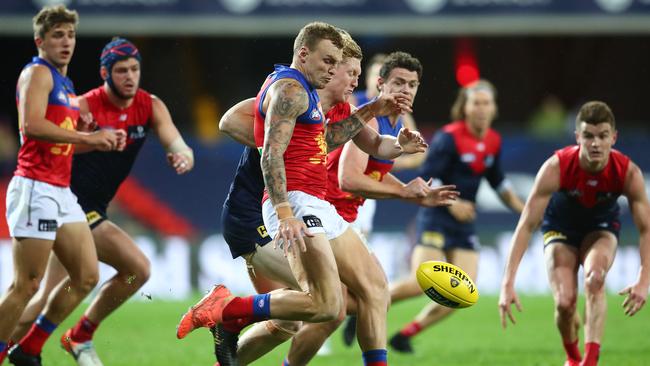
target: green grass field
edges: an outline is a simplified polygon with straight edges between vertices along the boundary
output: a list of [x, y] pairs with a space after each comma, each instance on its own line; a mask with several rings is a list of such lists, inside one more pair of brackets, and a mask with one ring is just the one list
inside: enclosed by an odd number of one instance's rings
[[[523, 297], [524, 314], [517, 314], [518, 324], [504, 331], [500, 328], [496, 304], [498, 298], [485, 296], [472, 308], [461, 310], [438, 325], [422, 333], [414, 340], [415, 354], [406, 356], [389, 351], [389, 363], [393, 365], [563, 365], [564, 353], [553, 322], [553, 305], [550, 297]], [[213, 365], [212, 340], [208, 330], [197, 330], [182, 341], [175, 338], [175, 326], [180, 316], [192, 302], [162, 302], [154, 301], [131, 302], [127, 304], [103, 324], [97, 332], [95, 344], [105, 366], [162, 365]], [[601, 365], [650, 365], [650, 309], [646, 309], [632, 318], [625, 317], [620, 307], [621, 298], [611, 294], [601, 357]], [[338, 331], [333, 337], [332, 344], [333, 352], [328, 356], [318, 356], [311, 365], [362, 365], [361, 353], [358, 347], [347, 349], [343, 345]], [[45, 348], [43, 356], [45, 366], [74, 365], [73, 359], [58, 347], [58, 337], [73, 321], [68, 321], [59, 327]], [[427, 300], [422, 298], [395, 305], [389, 313], [389, 330], [391, 334], [411, 318]], [[279, 366], [288, 349], [285, 345], [254, 364]], [[78, 310], [71, 319], [76, 320], [81, 315]]]

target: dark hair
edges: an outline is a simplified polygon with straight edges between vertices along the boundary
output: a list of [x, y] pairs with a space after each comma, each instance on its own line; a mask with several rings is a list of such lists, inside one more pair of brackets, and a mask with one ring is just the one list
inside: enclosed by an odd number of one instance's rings
[[460, 120], [466, 120], [465, 109], [465, 104], [467, 103], [469, 92], [476, 91], [481, 89], [489, 91], [493, 96], [496, 102], [497, 93], [496, 89], [493, 84], [483, 78], [477, 81], [467, 85], [459, 90], [458, 94], [452, 106], [450, 114], [451, 114], [451, 119], [455, 121]]
[[615, 117], [609, 106], [605, 103], [601, 101], [590, 101], [581, 106], [576, 119], [576, 129], [578, 129], [580, 123], [584, 122], [588, 124], [595, 125], [602, 123], [609, 123], [613, 129], [616, 129]]
[[416, 72], [420, 80], [422, 76], [423, 69], [422, 65], [419, 60], [408, 53], [399, 51], [391, 53], [387, 56], [380, 70], [379, 74], [382, 79], [386, 79], [393, 69], [398, 68], [403, 68], [407, 70]]
[[301, 29], [294, 42], [294, 53], [297, 53], [303, 45], [312, 51], [321, 40], [330, 40], [338, 49], [342, 49], [344, 46], [343, 38], [337, 28], [329, 24], [322, 22], [313, 22], [306, 25]]
[[35, 37], [44, 38], [46, 33], [56, 26], [60, 24], [68, 23], [72, 24], [76, 27], [77, 26], [79, 17], [77, 12], [73, 10], [69, 10], [63, 5], [59, 5], [55, 6], [44, 6], [33, 18], [33, 29]]

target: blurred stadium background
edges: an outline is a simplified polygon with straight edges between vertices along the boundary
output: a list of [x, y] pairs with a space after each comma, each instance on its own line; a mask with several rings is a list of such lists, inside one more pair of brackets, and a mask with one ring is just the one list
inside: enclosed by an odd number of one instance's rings
[[[184, 299], [216, 282], [227, 282], [237, 291], [250, 291], [242, 261], [232, 261], [221, 235], [219, 215], [242, 147], [219, 133], [216, 125], [222, 113], [239, 100], [255, 95], [273, 63], [289, 62], [293, 38], [300, 27], [311, 20], [325, 20], [350, 31], [361, 46], [367, 59], [377, 52], [406, 51], [419, 58], [424, 66], [423, 78], [413, 112], [419, 128], [428, 139], [436, 129], [449, 121], [449, 110], [460, 84], [479, 76], [493, 82], [498, 90], [499, 117], [493, 126], [504, 136], [503, 164], [521, 196], [526, 196], [539, 165], [556, 149], [573, 142], [573, 120], [577, 107], [587, 100], [600, 99], [612, 105], [620, 131], [617, 148], [627, 154], [650, 176], [650, 157], [647, 146], [650, 114], [645, 100], [650, 79], [650, 0], [1, 0], [0, 17], [0, 203], [4, 210], [5, 189], [14, 169], [18, 142], [15, 85], [20, 69], [36, 53], [32, 39], [31, 18], [42, 5], [63, 3], [80, 13], [77, 45], [69, 73], [79, 94], [100, 85], [98, 56], [104, 44], [116, 35], [128, 37], [140, 48], [143, 58], [141, 86], [166, 101], [175, 122], [196, 154], [196, 166], [193, 172], [179, 178], [166, 165], [161, 147], [154, 137], [146, 142], [131, 176], [118, 195], [110, 211], [111, 218], [133, 235], [152, 260], [153, 274], [143, 293], [159, 299]], [[478, 228], [483, 246], [478, 284], [483, 294], [497, 294], [508, 239], [518, 218], [505, 210], [491, 190], [483, 187], [479, 196]], [[392, 279], [405, 272], [413, 239], [412, 221], [417, 207], [396, 201], [379, 202], [371, 242]], [[625, 207], [620, 250], [608, 282], [610, 290], [618, 290], [635, 279], [638, 264], [637, 235]], [[536, 238], [521, 268], [518, 285], [530, 293], [547, 293], [540, 239]], [[0, 221], [0, 289], [11, 282], [11, 247], [4, 219]], [[408, 180], [416, 171], [402, 171], [397, 175]]]

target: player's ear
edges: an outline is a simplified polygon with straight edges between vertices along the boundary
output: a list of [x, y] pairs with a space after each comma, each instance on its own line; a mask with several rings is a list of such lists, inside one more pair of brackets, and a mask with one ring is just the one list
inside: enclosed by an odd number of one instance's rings
[[614, 129], [612, 133], [612, 146], [614, 146], [617, 140], [618, 133], [617, 130]]
[[382, 91], [384, 82], [385, 82], [383, 78], [382, 77], [378, 77], [377, 84], [377, 89], [380, 93]]
[[40, 49], [43, 43], [43, 41], [41, 37], [40, 36], [36, 36], [35, 35], [34, 40], [36, 47]]
[[304, 63], [306, 58], [309, 54], [309, 51], [307, 47], [306, 46], [303, 46], [299, 49], [298, 53], [298, 57], [301, 62]]
[[109, 75], [108, 76], [108, 71], [105, 66], [101, 66], [100, 69], [100, 77], [105, 81], [107, 80]]

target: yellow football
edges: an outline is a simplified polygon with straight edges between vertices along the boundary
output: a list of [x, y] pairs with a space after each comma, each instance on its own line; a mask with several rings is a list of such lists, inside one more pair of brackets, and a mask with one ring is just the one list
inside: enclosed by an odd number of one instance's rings
[[471, 306], [476, 303], [479, 297], [478, 291], [472, 279], [459, 267], [452, 264], [440, 261], [428, 261], [420, 264], [416, 272], [416, 277], [419, 285], [427, 296], [439, 304], [452, 308], [465, 308]]

